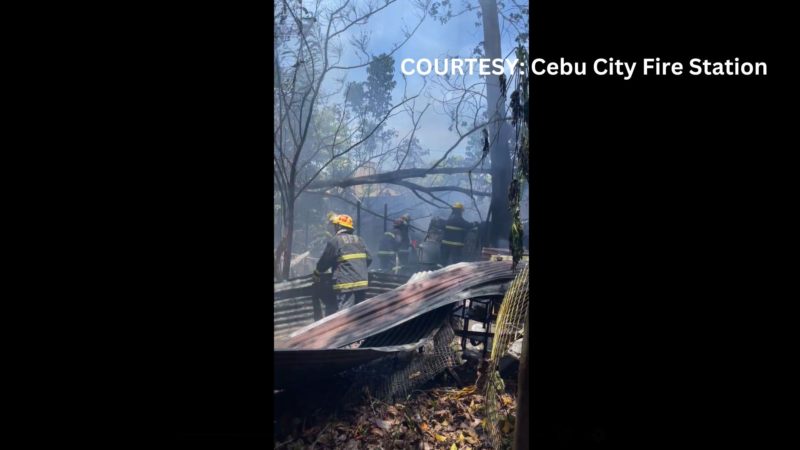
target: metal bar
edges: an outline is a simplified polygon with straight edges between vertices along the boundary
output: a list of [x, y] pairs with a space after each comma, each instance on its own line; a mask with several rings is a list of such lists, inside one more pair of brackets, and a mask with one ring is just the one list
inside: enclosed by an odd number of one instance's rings
[[312, 297], [313, 309], [313, 315], [314, 321], [322, 320], [323, 316], [323, 312], [322, 314], [323, 309], [322, 300], [317, 296]]
[[294, 309], [281, 312], [276, 312], [273, 317], [273, 322], [276, 323], [283, 321], [296, 319], [298, 317], [313, 317], [313, 304], [309, 304], [302, 307]]
[[275, 302], [273, 310], [275, 314], [283, 311], [292, 310], [303, 307], [311, 305], [312, 301], [312, 297], [302, 297], [299, 299], [292, 299]]
[[291, 314], [297, 311], [302, 310], [306, 308], [313, 308], [313, 301], [309, 300], [305, 301], [291, 305], [286, 305], [280, 309], [274, 309], [274, 317], [282, 317], [287, 314]]
[[[486, 313], [484, 319], [484, 327], [486, 330], [486, 334], [490, 333], [491, 314], [494, 300], [490, 298], [486, 307]], [[483, 357], [485, 358], [488, 348], [488, 336], [485, 336], [484, 339]]]
[[454, 334], [458, 336], [462, 337], [462, 340], [466, 340], [467, 338], [474, 339], [482, 339], [487, 337], [494, 337], [494, 333], [489, 333], [481, 331], [471, 331], [453, 330]]
[[277, 223], [276, 230], [279, 240], [280, 240], [282, 236], [283, 226], [283, 214], [281, 213], [277, 218]]
[[469, 319], [466, 318], [466, 312], [467, 308], [466, 304], [469, 299], [465, 299], [461, 302], [463, 302], [462, 312], [461, 319], [462, 317], [463, 330], [465, 333], [462, 338], [461, 344], [462, 346], [462, 350], [466, 350], [466, 333], [468, 330], [468, 323]]
[[363, 232], [361, 230], [361, 202], [360, 199], [357, 203], [357, 218], [356, 222], [357, 222], [356, 228], [359, 235], [363, 236]]

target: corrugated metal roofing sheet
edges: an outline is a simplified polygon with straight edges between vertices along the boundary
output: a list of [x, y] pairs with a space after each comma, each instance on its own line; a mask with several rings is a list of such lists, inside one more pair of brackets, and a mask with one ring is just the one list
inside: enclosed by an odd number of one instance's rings
[[[292, 279], [282, 283], [275, 284], [274, 293], [274, 311], [273, 336], [276, 341], [284, 340], [293, 332], [315, 321], [315, 310], [320, 318], [324, 307], [320, 304], [314, 305], [314, 299], [318, 294], [318, 287], [314, 285], [313, 278], [309, 275]], [[367, 299], [398, 287], [408, 281], [408, 276], [373, 272], [369, 274], [370, 284], [367, 294]], [[331, 274], [327, 274], [328, 279]]]
[[[275, 388], [323, 380], [336, 374], [386, 356], [408, 354], [427, 343], [436, 331], [449, 316], [455, 303], [467, 298], [502, 296], [514, 275], [509, 261], [492, 261], [452, 265], [437, 271], [417, 274], [406, 284], [307, 326], [293, 334], [287, 341], [276, 341], [274, 352], [275, 374]], [[337, 348], [362, 340], [361, 347], [347, 349]]]
[[365, 339], [359, 348], [384, 347], [413, 344], [421, 342], [431, 335], [432, 332], [439, 327], [452, 311], [452, 305], [446, 305], [431, 312], [415, 318], [407, 322]]
[[276, 380], [276, 387], [280, 388], [288, 385], [325, 379], [338, 373], [387, 356], [414, 351], [428, 342], [451, 313], [452, 305], [447, 305], [365, 340], [360, 347], [351, 349], [276, 349], [274, 361]]
[[375, 335], [445, 305], [458, 301], [457, 294], [462, 291], [494, 282], [511, 281], [514, 277], [510, 261], [488, 261], [484, 262], [460, 263], [442, 269], [415, 276], [406, 284], [396, 289], [379, 295], [352, 307], [332, 315], [294, 332], [287, 340], [280, 342], [281, 348], [309, 349], [338, 348]]
[[[274, 301], [278, 301], [303, 296], [312, 296], [316, 294], [316, 289], [311, 275], [291, 279], [287, 281], [275, 284], [273, 291]], [[373, 290], [382, 292], [393, 289], [407, 282], [409, 278], [408, 276], [383, 273], [379, 272], [369, 272], [369, 278], [370, 286]], [[330, 281], [330, 273], [325, 273], [321, 275], [323, 282]]]

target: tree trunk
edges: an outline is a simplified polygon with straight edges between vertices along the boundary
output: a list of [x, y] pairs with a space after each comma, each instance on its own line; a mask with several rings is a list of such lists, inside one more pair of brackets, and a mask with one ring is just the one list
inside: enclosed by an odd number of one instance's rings
[[523, 342], [520, 359], [518, 378], [517, 409], [513, 450], [529, 449], [529, 345], [530, 328], [528, 326], [529, 306], [525, 321]]
[[[511, 161], [508, 141], [511, 136], [511, 130], [509, 125], [506, 121], [491, 123], [489, 130], [492, 184], [492, 194], [490, 207], [493, 219], [489, 232], [490, 245], [497, 247], [501, 246], [501, 240], [508, 241], [511, 227], [511, 214], [509, 208], [508, 192], [511, 181]], [[493, 59], [502, 59], [498, 13], [496, 0], [480, 0], [483, 24], [485, 57]], [[487, 108], [488, 118], [490, 122], [506, 116], [505, 99], [501, 94], [499, 76], [487, 75]]]
[[286, 204], [287, 206], [284, 224], [285, 241], [286, 245], [284, 249], [282, 268], [282, 276], [284, 280], [288, 279], [290, 275], [294, 225], [294, 204], [295, 202], [293, 192], [291, 192], [288, 196]]

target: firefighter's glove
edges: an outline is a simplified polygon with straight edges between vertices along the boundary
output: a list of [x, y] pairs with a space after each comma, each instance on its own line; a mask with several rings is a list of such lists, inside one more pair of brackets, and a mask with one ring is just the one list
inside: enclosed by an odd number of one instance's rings
[[320, 277], [320, 273], [316, 270], [314, 270], [312, 276], [313, 282], [315, 283], [319, 283], [321, 278]]

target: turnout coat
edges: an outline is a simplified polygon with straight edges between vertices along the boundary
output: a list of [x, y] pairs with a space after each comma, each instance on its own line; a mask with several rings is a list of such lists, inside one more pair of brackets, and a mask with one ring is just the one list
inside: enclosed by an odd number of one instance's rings
[[368, 286], [368, 267], [371, 263], [372, 259], [364, 242], [359, 236], [352, 234], [352, 230], [342, 229], [329, 240], [317, 264], [316, 269], [318, 273], [333, 268], [333, 289], [337, 292], [348, 292], [366, 290]]

